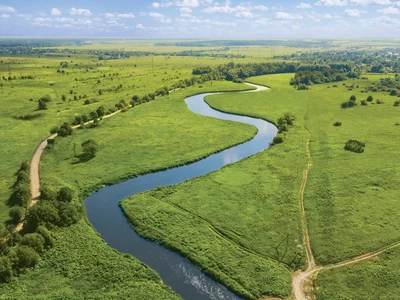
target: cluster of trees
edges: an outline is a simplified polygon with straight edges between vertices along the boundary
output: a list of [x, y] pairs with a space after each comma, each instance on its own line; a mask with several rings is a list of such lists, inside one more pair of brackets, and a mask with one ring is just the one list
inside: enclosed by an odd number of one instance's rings
[[294, 122], [296, 118], [292, 113], [288, 112], [285, 112], [283, 116], [279, 118], [277, 122], [278, 134], [274, 137], [272, 142], [269, 144], [272, 146], [276, 144], [282, 143], [284, 141], [286, 132], [288, 131], [290, 126], [293, 126]]
[[38, 110], [46, 110], [47, 108], [47, 103], [51, 102], [51, 96], [49, 95], [45, 95], [47, 96], [44, 96], [38, 99]]
[[193, 75], [198, 75], [211, 73], [212, 70], [210, 66], [201, 66], [194, 68], [192, 72]]
[[72, 135], [73, 130], [70, 124], [66, 122], [65, 122], [59, 127], [55, 126], [50, 129], [50, 133], [53, 134], [57, 133], [60, 136], [65, 137], [69, 135]]
[[17, 224], [25, 218], [25, 213], [29, 206], [31, 202], [30, 179], [29, 166], [29, 162], [22, 162], [19, 169], [16, 173], [16, 179], [13, 186], [13, 191], [9, 199], [9, 203], [12, 207], [10, 210], [9, 215], [13, 224]]
[[386, 48], [381, 50], [361, 50], [325, 51], [296, 53], [284, 56], [278, 56], [282, 59], [287, 60], [301, 61], [310, 64], [322, 64], [338, 62], [339, 63], [346, 63], [352, 66], [352, 68], [358, 72], [387, 73], [400, 72], [400, 57], [392, 54], [400, 52], [400, 48]]
[[349, 139], [346, 143], [344, 148], [345, 150], [357, 153], [362, 153], [364, 152], [365, 144], [364, 142], [356, 140]]
[[75, 206], [72, 202], [74, 195], [73, 191], [67, 187], [63, 187], [57, 192], [46, 187], [41, 187], [41, 200], [36, 205], [29, 208], [25, 218], [24, 234], [22, 235], [16, 231], [13, 227], [6, 228], [0, 223], [0, 282], [9, 282], [13, 276], [17, 276], [22, 273], [28, 268], [34, 267], [39, 261], [42, 254], [54, 245], [54, 239], [51, 230], [58, 227], [66, 227], [78, 222], [82, 215], [82, 211]]
[[342, 81], [346, 79], [347, 75], [343, 73], [338, 73], [334, 70], [327, 67], [324, 71], [300, 71], [296, 72], [295, 77], [290, 80], [290, 85], [296, 86], [296, 88], [300, 90], [303, 89], [307, 89], [307, 85], [308, 86], [312, 84], [317, 84]]

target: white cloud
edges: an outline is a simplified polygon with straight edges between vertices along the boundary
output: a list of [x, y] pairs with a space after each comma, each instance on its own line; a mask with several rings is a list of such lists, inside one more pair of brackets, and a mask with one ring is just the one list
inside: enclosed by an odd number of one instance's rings
[[136, 18], [134, 17], [136, 16], [131, 13], [104, 13], [105, 18], [107, 19], [111, 19], [128, 18]]
[[295, 31], [300, 29], [300, 26], [298, 25], [293, 25], [291, 26], [292, 30], [294, 30]]
[[12, 7], [0, 5], [0, 12], [11, 13], [16, 13], [16, 10]]
[[72, 7], [69, 12], [72, 15], [76, 15], [91, 16], [92, 14], [90, 10], [86, 9], [77, 9], [73, 7]]
[[315, 5], [332, 6], [346, 6], [348, 4], [347, 1], [348, 0], [321, 0], [317, 2], [316, 1]]
[[[160, 8], [160, 3], [156, 2], [153, 2], [152, 5], [153, 8]], [[139, 24], [137, 25], [141, 25], [143, 24]]]
[[304, 9], [308, 9], [313, 7], [311, 5], [307, 3], [301, 2], [300, 4], [295, 7], [297, 8]]
[[138, 29], [145, 29], [146, 27], [142, 24], [137, 24], [136, 27]]
[[291, 14], [284, 12], [277, 12], [275, 15], [275, 19], [280, 20], [287, 20], [302, 19], [302, 16], [295, 14]]
[[243, 12], [238, 12], [236, 13], [236, 17], [251, 18], [253, 18], [253, 14], [251, 12], [245, 11]]
[[166, 17], [165, 15], [158, 13], [154, 12], [150, 12], [148, 15], [153, 18], [160, 22], [165, 23], [172, 23], [172, 20], [171, 19]]
[[10, 15], [8, 14], [0, 14], [0, 19], [1, 19], [5, 20], [10, 18]]
[[400, 14], [400, 12], [398, 8], [394, 7], [388, 7], [386, 8], [377, 10], [378, 13], [387, 14], [396, 15]]
[[257, 5], [253, 7], [254, 10], [263, 11], [267, 11], [269, 10], [268, 7], [267, 7], [263, 5]]
[[348, 16], [354, 17], [358, 17], [362, 14], [360, 13], [365, 13], [365, 11], [360, 11], [356, 9], [346, 9], [345, 12]]
[[260, 25], [265, 25], [269, 24], [269, 20], [266, 18], [263, 18], [259, 19], [253, 22]]
[[56, 8], [52, 8], [51, 12], [50, 13], [51, 15], [56, 16], [61, 15], [61, 11], [60, 10]]
[[179, 11], [183, 13], [187, 13], [188, 14], [192, 12], [192, 9], [188, 7], [182, 7], [178, 9], [180, 10]]
[[362, 6], [373, 4], [384, 5], [388, 5], [392, 4], [390, 0], [350, 0], [351, 3], [355, 5], [364, 5]]

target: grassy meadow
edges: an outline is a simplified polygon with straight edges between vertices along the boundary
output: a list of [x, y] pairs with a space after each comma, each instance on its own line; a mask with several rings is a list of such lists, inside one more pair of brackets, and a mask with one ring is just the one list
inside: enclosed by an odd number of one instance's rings
[[[134, 196], [122, 202], [122, 206], [137, 230], [146, 236], [179, 250], [235, 290], [243, 288], [260, 298], [257, 271], [245, 266], [239, 270], [235, 267], [237, 282], [243, 282], [243, 278], [252, 278], [251, 282], [234, 284], [218, 275], [226, 270], [215, 271], [214, 261], [225, 261], [224, 268], [229, 268], [230, 259], [219, 253], [220, 245], [216, 242], [212, 249], [202, 247], [206, 240], [218, 239], [222, 242], [227, 237], [232, 243], [263, 256], [278, 259], [275, 248], [284, 235], [289, 234], [288, 255], [279, 263], [288, 264], [285, 260], [302, 250], [299, 207], [299, 191], [302, 173], [306, 163], [305, 142], [310, 134], [304, 127], [311, 131], [311, 151], [313, 164], [305, 194], [305, 203], [312, 248], [318, 264], [325, 264], [335, 262], [377, 249], [400, 239], [398, 218], [391, 212], [398, 209], [399, 166], [393, 158], [399, 155], [394, 143], [398, 138], [400, 127], [395, 125], [400, 121], [398, 111], [392, 104], [397, 98], [380, 92], [371, 93], [375, 100], [365, 106], [360, 104], [370, 94], [361, 92], [364, 87], [379, 80], [383, 75], [368, 75], [368, 79], [348, 80], [334, 87], [330, 84], [313, 85], [309, 91], [297, 91], [288, 85], [291, 74], [262, 76], [248, 79], [249, 81], [272, 86], [270, 91], [246, 95], [217, 95], [208, 97], [207, 101], [211, 106], [225, 111], [246, 114], [274, 121], [284, 112], [289, 111], [296, 115], [295, 126], [290, 129], [283, 144], [276, 145], [264, 152], [205, 176], [171, 187]], [[362, 155], [346, 151], [342, 148], [348, 139], [360, 139], [366, 143], [366, 150]], [[340, 105], [355, 94], [359, 105], [353, 108], [343, 109]], [[193, 217], [199, 219], [187, 229], [180, 232], [176, 223], [192, 222]], [[157, 210], [164, 217], [162, 221], [155, 217]], [[282, 288], [278, 295], [283, 296], [289, 290]], [[343, 122], [341, 127], [332, 126], [335, 121]], [[213, 229], [224, 233], [224, 237], [219, 237]], [[383, 285], [377, 284], [373, 288], [382, 289]], [[383, 100], [384, 104], [376, 104], [377, 99]], [[274, 276], [275, 283], [284, 283]], [[208, 223], [209, 233], [203, 233]], [[355, 89], [348, 90], [354, 82]], [[173, 239], [168, 232], [175, 232]], [[340, 273], [340, 269], [328, 272]], [[353, 286], [355, 295], [358, 289]], [[166, 213], [171, 210], [177, 213]]]

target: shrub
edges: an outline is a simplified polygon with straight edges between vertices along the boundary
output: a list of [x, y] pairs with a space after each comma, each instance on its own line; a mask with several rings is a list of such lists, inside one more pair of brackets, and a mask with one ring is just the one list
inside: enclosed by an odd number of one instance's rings
[[400, 100], [396, 100], [394, 103], [395, 108], [396, 107], [399, 107], [400, 105]]
[[396, 96], [397, 95], [397, 91], [395, 90], [391, 90], [390, 92], [390, 96]]
[[100, 117], [101, 117], [105, 115], [105, 110], [104, 106], [100, 106], [96, 111], [96, 112], [99, 118]]
[[378, 104], [382, 104], [385, 103], [381, 100], [379, 99], [375, 102]]
[[356, 101], [356, 97], [357, 96], [353, 95], [350, 97], [350, 101]]
[[18, 246], [16, 249], [17, 265], [17, 269], [21, 270], [25, 268], [28, 268], [33, 267], [38, 263], [40, 258], [37, 252], [33, 249], [29, 247], [25, 246]]
[[351, 140], [351, 139], [347, 141], [344, 148], [345, 150], [357, 153], [361, 153], [364, 152], [365, 144], [366, 143], [356, 140]]
[[38, 110], [46, 110], [47, 108], [47, 106], [46, 102], [42, 101], [44, 100], [39, 99], [38, 102]]
[[36, 229], [39, 225], [43, 225], [48, 228], [53, 228], [59, 224], [59, 217], [57, 208], [54, 205], [54, 201], [39, 201], [39, 203], [29, 209], [27, 218], [29, 227]]
[[93, 140], [89, 139], [81, 144], [82, 149], [84, 153], [93, 157], [96, 153], [98, 151], [99, 145]]
[[33, 249], [38, 253], [43, 253], [44, 250], [45, 240], [40, 234], [36, 233], [28, 233], [23, 236], [21, 240], [20, 245], [25, 246], [31, 247]]
[[14, 206], [10, 209], [9, 214], [9, 215], [13, 223], [16, 224], [22, 221], [25, 215], [25, 211], [23, 207], [19, 206]]
[[29, 184], [25, 182], [22, 182], [18, 183], [14, 191], [13, 196], [15, 201], [14, 201], [16, 205], [24, 207], [27, 207], [31, 199], [31, 195], [30, 188]]
[[136, 102], [140, 101], [139, 100], [139, 96], [138, 95], [134, 95], [133, 97], [132, 95], [132, 100]]
[[368, 104], [366, 100], [362, 100], [361, 103], [361, 105], [365, 106], [369, 105]]
[[57, 193], [53, 190], [49, 188], [49, 187], [45, 185], [41, 185], [40, 188], [40, 199], [43, 200], [55, 200], [57, 196]]
[[373, 101], [373, 95], [372, 97], [371, 95], [367, 97], [367, 101], [369, 102]]
[[55, 126], [50, 129], [50, 133], [53, 134], [57, 133], [59, 129], [57, 126]]
[[68, 123], [66, 122], [62, 124], [58, 131], [58, 135], [64, 137], [69, 136], [67, 135], [72, 135], [72, 130], [73, 132], [71, 125]]
[[54, 245], [54, 239], [52, 234], [47, 228], [43, 226], [40, 226], [36, 229], [36, 233], [40, 234], [44, 239], [45, 242], [44, 243], [45, 248], [48, 249], [52, 248]]
[[10, 259], [7, 257], [0, 257], [0, 282], [5, 283], [5, 282], [9, 282], [11, 279], [13, 274], [12, 265]]
[[58, 201], [67, 202], [71, 202], [73, 198], [73, 190], [67, 187], [62, 187], [59, 191], [57, 195], [57, 199]]
[[67, 227], [78, 222], [80, 219], [81, 215], [74, 205], [67, 203], [60, 202], [56, 205], [58, 206], [59, 219], [59, 223], [58, 225], [63, 227]]
[[333, 126], [340, 126], [343, 124], [339, 121], [337, 121], [333, 123]]
[[278, 134], [278, 135], [273, 138], [273, 144], [278, 144], [283, 142], [284, 140], [284, 139], [283, 135]]
[[355, 106], [358, 104], [354, 101], [348, 101], [341, 104], [342, 109], [343, 108], [350, 108]]

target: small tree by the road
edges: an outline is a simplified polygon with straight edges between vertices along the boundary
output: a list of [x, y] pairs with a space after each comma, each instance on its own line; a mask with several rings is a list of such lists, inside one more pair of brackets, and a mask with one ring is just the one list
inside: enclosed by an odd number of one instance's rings
[[88, 155], [94, 157], [96, 153], [98, 150], [99, 146], [96, 141], [89, 139], [81, 144], [83, 152]]
[[22, 221], [25, 215], [25, 211], [23, 207], [19, 206], [14, 206], [10, 209], [9, 214], [9, 215], [13, 223], [16, 224]]

